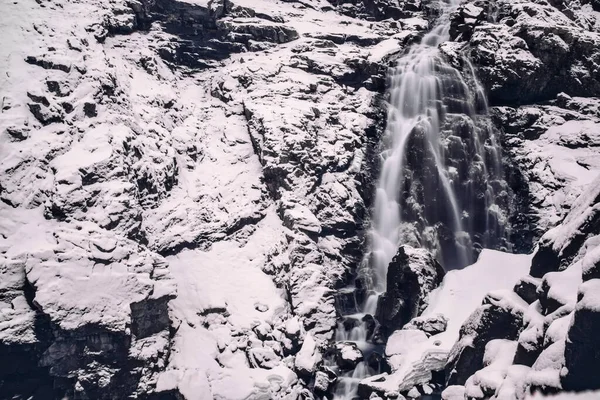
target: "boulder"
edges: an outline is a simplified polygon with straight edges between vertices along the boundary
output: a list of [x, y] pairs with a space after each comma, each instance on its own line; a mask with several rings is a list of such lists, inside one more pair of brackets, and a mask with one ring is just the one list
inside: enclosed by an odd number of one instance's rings
[[409, 246], [401, 246], [392, 261], [388, 266], [386, 291], [379, 299], [376, 318], [382, 326], [382, 330], [389, 333], [399, 329], [413, 318], [418, 316], [426, 308], [429, 294], [433, 290], [440, 285], [445, 273], [442, 267], [426, 249], [416, 249]]
[[363, 355], [361, 351], [355, 343], [349, 342], [341, 342], [335, 344], [335, 354], [336, 364], [343, 370], [351, 370], [355, 368], [359, 362], [363, 361]]
[[428, 336], [432, 336], [441, 333], [445, 331], [448, 323], [448, 318], [441, 314], [437, 314], [437, 315], [425, 317], [418, 317], [414, 318], [401, 329], [416, 329], [425, 332]]
[[591, 279], [581, 285], [579, 289], [577, 305], [568, 331], [564, 354], [565, 358], [565, 368], [561, 374], [561, 384], [564, 389], [570, 391], [579, 391], [600, 389], [600, 381], [597, 376], [600, 369], [600, 337], [598, 333], [600, 329], [600, 279]]
[[447, 385], [464, 385], [467, 379], [476, 372], [483, 368], [485, 348], [490, 341], [496, 339], [516, 340], [522, 328], [524, 312], [528, 304], [512, 292], [499, 291], [488, 294], [484, 300], [482, 306], [473, 312], [461, 328], [459, 339], [452, 348], [446, 368], [447, 380]]
[[337, 380], [337, 376], [334, 371], [327, 367], [323, 367], [323, 369], [316, 372], [314, 386], [314, 390], [317, 395], [326, 395], [330, 394], [334, 384]]

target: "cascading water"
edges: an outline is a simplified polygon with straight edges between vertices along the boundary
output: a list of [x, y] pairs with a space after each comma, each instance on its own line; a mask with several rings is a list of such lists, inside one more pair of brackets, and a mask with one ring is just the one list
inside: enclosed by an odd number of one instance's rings
[[[365, 361], [373, 351], [380, 351], [370, 336], [373, 332], [371, 316], [376, 315], [378, 298], [385, 291], [387, 270], [401, 243], [429, 249], [447, 269], [461, 268], [473, 262], [478, 250], [483, 247], [506, 248], [508, 233], [503, 224], [508, 203], [508, 194], [502, 174], [500, 151], [488, 118], [486, 97], [474, 76], [472, 67], [467, 59], [462, 60], [464, 73], [473, 78], [466, 82], [459, 71], [443, 60], [439, 46], [450, 39], [450, 16], [461, 0], [442, 0], [442, 13], [435, 28], [398, 60], [396, 67], [389, 74], [390, 98], [386, 132], [382, 140], [381, 167], [376, 193], [369, 239], [370, 249], [359, 273], [365, 295], [364, 301], [356, 301], [351, 314], [344, 316], [344, 321], [353, 320], [357, 323], [339, 323], [336, 335], [337, 342], [352, 342], [362, 351]], [[372, 362], [363, 361], [353, 370], [339, 377], [334, 399], [352, 399], [356, 397], [359, 381], [365, 377], [379, 372]]]

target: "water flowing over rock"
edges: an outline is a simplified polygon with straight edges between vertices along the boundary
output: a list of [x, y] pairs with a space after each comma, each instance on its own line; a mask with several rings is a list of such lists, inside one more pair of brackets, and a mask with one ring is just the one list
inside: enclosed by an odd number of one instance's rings
[[0, 65], [0, 399], [337, 399], [417, 399], [421, 398], [531, 400], [553, 392], [595, 390], [588, 395], [598, 398], [598, 283], [600, 279], [597, 175], [600, 171], [600, 3], [595, 0], [18, 0], [2, 2]]
[[487, 106], [486, 96], [473, 75], [469, 82], [462, 78], [460, 72], [447, 63], [439, 53], [438, 46], [449, 39], [448, 11], [439, 18], [438, 27], [424, 37], [421, 44], [413, 46], [407, 54], [399, 58], [397, 65], [390, 73], [390, 102], [386, 132], [382, 144], [382, 165], [374, 202], [373, 231], [370, 238], [375, 285], [383, 286], [387, 266], [395, 253], [399, 242], [431, 249], [447, 270], [471, 264], [476, 254], [476, 249], [483, 247], [507, 247], [506, 221], [509, 203], [509, 194], [502, 174], [500, 148], [493, 129], [486, 118]]
[[[359, 276], [361, 295], [356, 308], [362, 320], [367, 315], [375, 316], [375, 328], [371, 330], [365, 321], [358, 325], [339, 324], [336, 340], [355, 341], [366, 352], [378, 351], [375, 346], [425, 309], [428, 294], [440, 284], [444, 271], [436, 258], [448, 269], [464, 267], [472, 262], [482, 247], [509, 247], [507, 222], [511, 197], [510, 190], [503, 179], [500, 148], [490, 121], [484, 92], [472, 73], [467, 80], [442, 57], [438, 47], [450, 38], [450, 14], [456, 9], [458, 2], [441, 2], [441, 11], [436, 27], [396, 60], [396, 64], [389, 72], [389, 103], [386, 129], [381, 142], [381, 165], [373, 205], [372, 225], [368, 239], [369, 249]], [[349, 399], [357, 393], [356, 381], [370, 370], [367, 364], [342, 377], [335, 396]]]

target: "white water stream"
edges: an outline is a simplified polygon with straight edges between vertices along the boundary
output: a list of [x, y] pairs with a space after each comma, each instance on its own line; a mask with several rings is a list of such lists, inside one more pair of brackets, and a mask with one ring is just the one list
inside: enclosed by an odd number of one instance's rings
[[[481, 87], [469, 88], [458, 71], [444, 61], [440, 56], [438, 46], [450, 39], [450, 14], [459, 6], [460, 0], [442, 0], [442, 13], [435, 27], [397, 61], [396, 67], [390, 71], [390, 101], [381, 157], [381, 169], [376, 191], [370, 236], [370, 253], [368, 257], [366, 287], [368, 295], [366, 301], [358, 306], [359, 312], [348, 317], [360, 320], [367, 314], [375, 316], [379, 295], [385, 291], [387, 270], [402, 241], [401, 232], [403, 224], [402, 196], [406, 194], [405, 174], [408, 144], [415, 129], [419, 129], [425, 139], [421, 142], [430, 159], [432, 180], [436, 182], [435, 193], [441, 193], [429, 204], [418, 205], [431, 215], [441, 215], [445, 224], [457, 238], [467, 238], [463, 244], [458, 239], [452, 254], [458, 268], [473, 262], [469, 236], [473, 230], [464, 225], [469, 208], [469, 194], [459, 193], [457, 172], [448, 161], [447, 146], [440, 134], [449, 108], [460, 109], [454, 112], [476, 118], [477, 111], [487, 112], [487, 104], [479, 104], [476, 111], [476, 101], [486, 101]], [[482, 168], [495, 170], [497, 174], [501, 172], [499, 155], [493, 134], [489, 134], [482, 138], [476, 137], [468, 139], [474, 149], [471, 156]], [[354, 370], [339, 377], [334, 399], [339, 400], [357, 398], [358, 384], [364, 377], [381, 372], [371, 369], [364, 360]], [[368, 341], [367, 323], [362, 323], [348, 331], [340, 322], [336, 335], [337, 342], [353, 342], [362, 350], [365, 360], [375, 346]], [[486, 208], [493, 209], [494, 195], [487, 188], [484, 192]], [[427, 244], [419, 243], [435, 253], [438, 249], [434, 241]], [[486, 221], [485, 230], [494, 229], [490, 222]], [[472, 69], [468, 60], [464, 60], [467, 69]], [[486, 170], [482, 176], [489, 176]]]

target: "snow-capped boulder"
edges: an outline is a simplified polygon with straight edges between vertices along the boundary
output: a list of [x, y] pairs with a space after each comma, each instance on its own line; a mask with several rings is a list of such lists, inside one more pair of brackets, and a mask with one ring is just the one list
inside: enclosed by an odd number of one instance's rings
[[492, 292], [485, 298], [481, 307], [475, 311], [463, 325], [460, 331], [460, 337], [452, 349], [446, 369], [448, 376], [447, 381], [449, 385], [464, 384], [469, 377], [482, 368], [485, 352], [485, 346], [493, 339], [516, 340], [522, 324], [523, 315], [528, 305], [514, 293], [509, 291], [504, 292]]
[[364, 358], [362, 352], [355, 343], [351, 342], [340, 342], [335, 344], [335, 356], [336, 364], [343, 370], [351, 370], [355, 368], [359, 362], [363, 361]]
[[300, 375], [309, 378], [316, 372], [318, 366], [322, 360], [322, 356], [318, 349], [317, 343], [309, 333], [304, 339], [304, 341], [300, 350], [296, 355], [294, 364], [296, 369]]
[[570, 326], [567, 335], [564, 354], [565, 358], [565, 368], [561, 373], [561, 385], [566, 390], [578, 391], [599, 389], [600, 385], [598, 381], [596, 372], [600, 366], [600, 343], [597, 333], [600, 328], [600, 279], [591, 279], [582, 284], [579, 288], [578, 299]]

